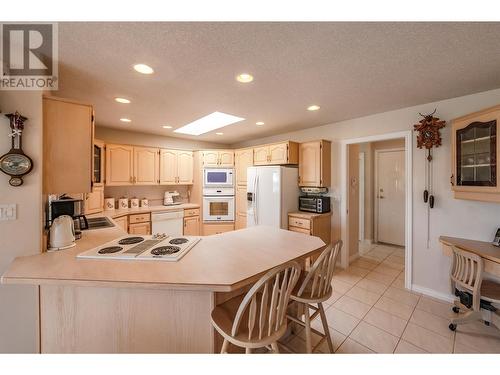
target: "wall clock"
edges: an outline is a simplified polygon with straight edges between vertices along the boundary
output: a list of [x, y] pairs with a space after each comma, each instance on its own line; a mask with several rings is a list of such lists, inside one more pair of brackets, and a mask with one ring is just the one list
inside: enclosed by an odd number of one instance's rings
[[12, 186], [19, 186], [23, 184], [23, 177], [31, 171], [33, 167], [33, 160], [22, 151], [22, 133], [24, 129], [24, 122], [28, 119], [17, 112], [13, 114], [6, 114], [10, 121], [11, 133], [9, 136], [11, 137], [11, 148], [9, 152], [0, 157], [0, 171], [10, 176], [9, 184]]

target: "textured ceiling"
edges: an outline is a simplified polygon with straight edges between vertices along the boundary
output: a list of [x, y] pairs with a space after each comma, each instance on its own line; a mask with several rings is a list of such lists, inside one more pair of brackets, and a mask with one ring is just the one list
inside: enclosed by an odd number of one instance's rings
[[[487, 90], [500, 87], [500, 23], [59, 23], [60, 95], [89, 102], [95, 105], [97, 125], [190, 139], [194, 137], [176, 134], [160, 127], [167, 124], [177, 128], [214, 111], [219, 111], [246, 118], [243, 122], [223, 128], [224, 136], [218, 136], [213, 132], [195, 139], [230, 144], [292, 130], [311, 127], [366, 115]], [[139, 62], [153, 66], [155, 74], [148, 76], [139, 74], [132, 69], [132, 65]], [[248, 85], [235, 82], [235, 74], [249, 71], [256, 79]], [[125, 105], [114, 102], [113, 97], [128, 97], [133, 103]], [[322, 105], [319, 112], [308, 112], [305, 108], [312, 103]], [[123, 117], [131, 118], [133, 123], [125, 124], [118, 120]], [[266, 126], [256, 127], [256, 121], [264, 121]]]

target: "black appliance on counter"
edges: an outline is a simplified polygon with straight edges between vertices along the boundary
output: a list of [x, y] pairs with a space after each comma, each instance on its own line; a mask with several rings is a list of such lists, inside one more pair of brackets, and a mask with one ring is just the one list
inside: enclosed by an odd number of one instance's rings
[[328, 188], [304, 188], [304, 187], [300, 189], [304, 195], [299, 196], [299, 210], [302, 211], [318, 213], [325, 213], [330, 212], [330, 197], [323, 195], [328, 192]]

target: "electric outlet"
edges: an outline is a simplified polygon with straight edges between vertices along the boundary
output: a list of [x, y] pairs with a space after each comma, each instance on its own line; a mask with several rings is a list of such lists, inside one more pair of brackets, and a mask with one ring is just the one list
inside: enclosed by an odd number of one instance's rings
[[16, 208], [16, 204], [0, 204], [0, 220], [6, 221], [7, 220], [16, 220], [17, 212]]

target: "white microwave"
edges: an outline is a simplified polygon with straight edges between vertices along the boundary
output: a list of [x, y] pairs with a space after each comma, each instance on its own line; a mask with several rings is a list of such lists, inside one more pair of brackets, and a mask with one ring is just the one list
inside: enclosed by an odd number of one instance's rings
[[204, 171], [204, 187], [234, 187], [234, 182], [233, 178], [234, 174], [234, 169], [225, 169], [221, 168], [217, 169], [206, 168]]

